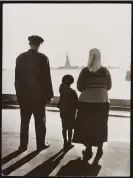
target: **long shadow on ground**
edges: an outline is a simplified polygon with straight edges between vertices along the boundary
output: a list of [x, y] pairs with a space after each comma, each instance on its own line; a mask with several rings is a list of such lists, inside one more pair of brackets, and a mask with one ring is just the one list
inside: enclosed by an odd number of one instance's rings
[[64, 151], [63, 149], [59, 151], [59, 152], [43, 163], [31, 171], [24, 176], [38, 177], [41, 177], [48, 176], [57, 166], [60, 162], [61, 160], [65, 155], [71, 148], [68, 150]]
[[82, 158], [77, 158], [79, 159], [73, 160], [69, 162], [64, 166], [60, 169], [56, 176], [97, 176], [101, 168], [101, 166], [97, 164], [91, 164], [91, 165], [86, 163], [82, 160], [80, 159]]
[[3, 158], [2, 157], [1, 163], [2, 161], [2, 165], [3, 165], [10, 161], [14, 158], [18, 156], [19, 155], [25, 151], [23, 151], [17, 150], [13, 152]]
[[14, 171], [28, 162], [40, 153], [36, 151], [33, 151], [33, 152], [27, 155], [20, 160], [10, 166], [9, 167], [2, 170], [2, 174], [4, 175], [8, 175], [12, 172]]

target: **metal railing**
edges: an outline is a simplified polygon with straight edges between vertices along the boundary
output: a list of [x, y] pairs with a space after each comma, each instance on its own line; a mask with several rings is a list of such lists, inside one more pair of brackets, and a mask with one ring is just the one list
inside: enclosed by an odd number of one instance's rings
[[[114, 99], [110, 99], [110, 110], [117, 110], [121, 111], [122, 110], [126, 111], [130, 111], [130, 100]], [[6, 108], [8, 106], [15, 106], [15, 104], [18, 108], [18, 103], [16, 95], [12, 94], [2, 94], [2, 108]], [[46, 106], [49, 107], [57, 107], [57, 105], [59, 101], [60, 97], [58, 96], [54, 96], [52, 100], [48, 103], [47, 104]]]

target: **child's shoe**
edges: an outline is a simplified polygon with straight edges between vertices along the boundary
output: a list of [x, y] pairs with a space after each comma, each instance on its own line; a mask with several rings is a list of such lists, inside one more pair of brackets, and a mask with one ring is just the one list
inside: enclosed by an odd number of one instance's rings
[[71, 142], [70, 140], [68, 143], [68, 148], [71, 148], [75, 146], [71, 143]]

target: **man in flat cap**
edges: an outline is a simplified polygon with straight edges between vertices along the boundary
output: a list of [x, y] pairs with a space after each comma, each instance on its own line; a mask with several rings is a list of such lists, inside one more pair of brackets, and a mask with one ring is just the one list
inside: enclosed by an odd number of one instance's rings
[[32, 114], [34, 115], [35, 123], [36, 138], [37, 148], [40, 151], [49, 147], [49, 145], [45, 143], [46, 128], [45, 121], [46, 123], [45, 108], [46, 103], [50, 101], [53, 96], [53, 90], [52, 86], [50, 70], [49, 61], [48, 57], [38, 51], [38, 50], [40, 46], [44, 41], [41, 37], [37, 36], [31, 36], [29, 37], [28, 37], [30, 48], [28, 51], [23, 53], [18, 56], [16, 60], [15, 77], [15, 86], [17, 98], [20, 106], [21, 121], [20, 142], [19, 150], [23, 150], [22, 151], [27, 149], [28, 142], [29, 126], [30, 119]]

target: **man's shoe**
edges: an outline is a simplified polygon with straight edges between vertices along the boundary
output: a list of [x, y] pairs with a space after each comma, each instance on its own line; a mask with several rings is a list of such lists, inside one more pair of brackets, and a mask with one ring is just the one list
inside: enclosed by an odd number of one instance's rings
[[46, 149], [50, 147], [50, 144], [46, 144], [42, 147], [37, 147], [37, 151], [41, 151]]
[[27, 146], [19, 146], [18, 149], [18, 151], [26, 151], [27, 150]]

